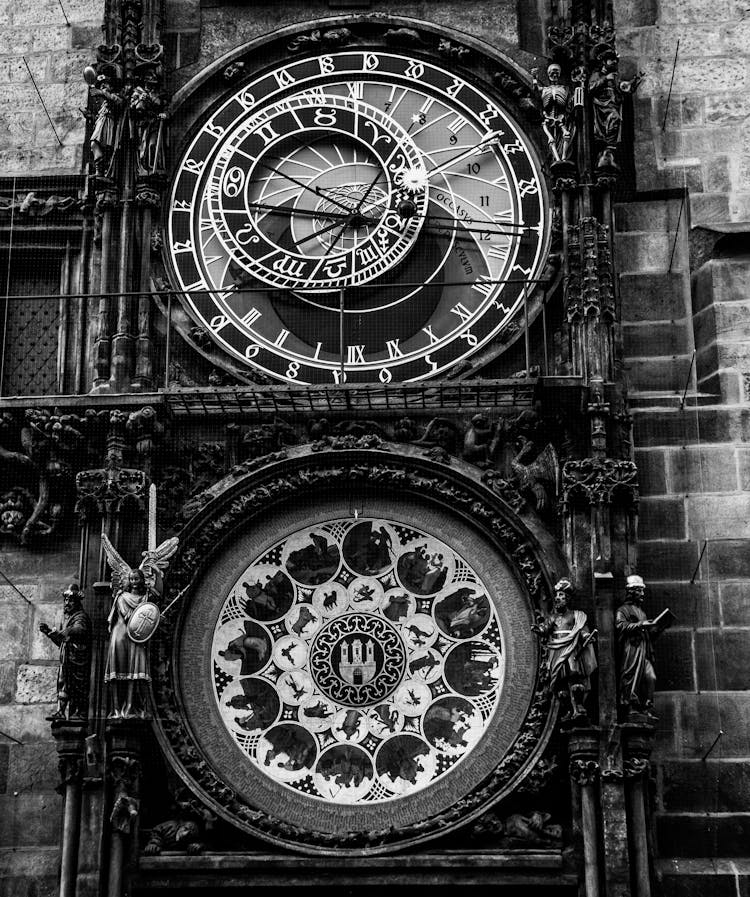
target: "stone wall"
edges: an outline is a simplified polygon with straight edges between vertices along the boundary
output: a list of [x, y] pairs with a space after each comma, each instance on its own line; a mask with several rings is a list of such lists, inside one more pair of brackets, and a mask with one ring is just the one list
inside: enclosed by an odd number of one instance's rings
[[[354, 13], [384, 13], [415, 18], [458, 30], [497, 45], [505, 41], [514, 46], [518, 45], [518, 22], [515, 0], [428, 0], [379, 0], [358, 4], [337, 2], [333, 0], [288, 0], [282, 3], [255, 4], [192, 0], [168, 0], [163, 43], [174, 62], [174, 88], [180, 87], [205, 67], [229, 51], [263, 35], [297, 23], [314, 21], [321, 18]], [[537, 24], [539, 15], [535, 3], [530, 3], [528, 19]]]
[[[102, 0], [63, 0], [63, 8], [70, 24], [66, 25], [62, 9], [57, 0], [0, 0], [0, 176], [77, 173], [81, 167], [84, 120], [79, 110], [86, 107], [86, 87], [82, 75], [84, 67], [92, 61], [94, 49], [102, 40], [101, 28], [103, 9]], [[51, 126], [30, 76], [29, 69], [49, 112], [60, 142]]]
[[27, 597], [28, 602], [7, 584], [0, 584], [0, 891], [3, 895], [33, 893], [39, 897], [57, 893], [62, 798], [54, 790], [58, 783], [57, 754], [46, 717], [55, 710], [58, 649], [39, 630], [39, 623], [46, 622], [54, 629], [62, 620], [61, 587], [74, 580], [77, 567], [77, 542], [72, 539], [54, 549], [42, 552], [12, 550], [4, 544], [0, 553], [0, 567]]
[[[750, 220], [750, 3], [746, 0], [615, 0], [615, 18], [622, 71], [629, 76], [639, 69], [646, 74], [636, 101], [635, 142], [639, 191], [686, 185], [691, 190], [690, 209], [692, 226]], [[678, 40], [679, 46], [668, 110], [667, 99]]]

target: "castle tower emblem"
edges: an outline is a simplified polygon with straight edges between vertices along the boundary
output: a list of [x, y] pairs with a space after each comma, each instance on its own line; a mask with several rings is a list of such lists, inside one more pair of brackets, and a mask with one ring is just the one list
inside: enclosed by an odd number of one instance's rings
[[371, 681], [376, 672], [376, 665], [373, 639], [368, 639], [363, 643], [361, 639], [356, 637], [350, 640], [346, 640], [341, 643], [340, 650], [339, 675], [346, 682], [353, 685], [362, 685]]

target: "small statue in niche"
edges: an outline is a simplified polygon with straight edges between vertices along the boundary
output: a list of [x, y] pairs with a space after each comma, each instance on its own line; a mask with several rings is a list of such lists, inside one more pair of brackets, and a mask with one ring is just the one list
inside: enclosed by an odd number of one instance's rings
[[211, 831], [216, 820], [215, 815], [205, 807], [201, 807], [196, 800], [185, 799], [182, 794], [176, 798], [171, 819], [155, 825], [151, 830], [149, 838], [144, 848], [144, 853], [151, 856], [158, 855], [164, 850], [184, 850], [190, 855], [198, 855], [204, 848], [204, 838]]
[[625, 601], [618, 608], [615, 619], [615, 625], [618, 641], [618, 688], [620, 705], [625, 715], [636, 710], [652, 716], [653, 700], [656, 680], [652, 640], [672, 624], [674, 618], [668, 607], [654, 619], [649, 619], [642, 607], [645, 596], [645, 582], [639, 575], [627, 576]]
[[635, 92], [642, 79], [642, 74], [630, 80], [620, 80], [618, 71], [619, 59], [617, 53], [611, 48], [604, 51], [599, 58], [599, 68], [590, 75], [588, 88], [592, 103], [594, 139], [596, 144], [600, 148], [596, 166], [598, 170], [617, 171], [618, 167], [615, 160], [615, 152], [621, 140], [622, 122], [622, 107], [624, 96]]
[[157, 72], [150, 66], [144, 76], [142, 85], [135, 86], [130, 97], [130, 106], [135, 118], [138, 140], [137, 173], [140, 177], [163, 173], [165, 169], [164, 130], [167, 115], [164, 111], [167, 104], [159, 89], [159, 78]]
[[532, 69], [533, 85], [540, 98], [542, 107], [542, 128], [547, 139], [552, 170], [564, 166], [572, 169], [573, 164], [571, 158], [573, 150], [576, 131], [573, 106], [573, 94], [570, 88], [562, 82], [562, 67], [553, 61], [547, 68], [548, 85], [541, 85], [537, 78], [538, 69]]
[[[105, 534], [101, 539], [110, 568], [114, 600], [108, 619], [110, 639], [104, 680], [112, 686], [113, 708], [110, 716], [128, 718], [137, 715], [145, 717], [145, 697], [142, 687], [150, 680], [147, 642], [158, 624], [159, 614], [155, 603], [163, 592], [163, 575], [168, 566], [168, 562], [177, 550], [178, 539], [174, 536], [157, 547], [143, 552], [143, 560], [138, 568], [132, 568], [123, 560]], [[136, 683], [141, 684], [137, 693], [135, 688]]]
[[548, 650], [546, 662], [550, 677], [550, 687], [562, 702], [570, 703], [570, 713], [564, 718], [581, 721], [587, 718], [584, 706], [591, 684], [591, 676], [598, 667], [594, 645], [597, 630], [589, 631], [585, 611], [571, 609], [571, 605], [575, 590], [570, 581], [564, 579], [554, 586], [553, 613], [546, 621], [532, 625], [532, 630], [546, 641]]
[[81, 604], [84, 596], [77, 583], [72, 583], [63, 593], [65, 621], [59, 629], [52, 630], [46, 623], [42, 622], [38, 629], [60, 648], [60, 659], [57, 682], [57, 694], [58, 708], [51, 719], [83, 719], [87, 718], [90, 678], [91, 644], [91, 620]]
[[91, 95], [101, 101], [98, 109], [90, 139], [90, 146], [95, 166], [96, 174], [105, 177], [109, 175], [113, 155], [121, 140], [122, 125], [120, 112], [125, 102], [121, 95], [115, 91], [111, 76], [107, 73], [102, 73], [95, 76], [94, 83], [91, 87]]

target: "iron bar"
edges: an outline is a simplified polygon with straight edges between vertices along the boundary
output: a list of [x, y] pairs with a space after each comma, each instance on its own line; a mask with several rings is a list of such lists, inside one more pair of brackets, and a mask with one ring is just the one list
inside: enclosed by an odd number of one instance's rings
[[24, 54], [22, 58], [37, 95], [46, 115], [53, 132], [60, 146], [63, 146], [63, 143], [59, 136], [49, 112], [42, 96]]
[[668, 92], [665, 108], [664, 116], [661, 130], [664, 131], [666, 127], [667, 116], [671, 99], [673, 85], [679, 49], [680, 41], [678, 38], [676, 46]]
[[708, 540], [704, 540], [703, 544], [698, 560], [696, 567], [690, 580], [690, 584], [693, 585], [695, 584], [695, 579], [698, 573], [702, 559], [706, 550]]
[[712, 743], [702, 757], [701, 759], [704, 763], [708, 757], [712, 752], [717, 744], [724, 733], [724, 731], [720, 729], [717, 734]]
[[34, 603], [22, 592], [18, 588], [12, 580], [6, 575], [4, 571], [0, 567], [0, 575], [13, 590], [31, 606], [34, 607]]
[[696, 356], [696, 349], [693, 349], [690, 365], [688, 371], [684, 389], [680, 401], [680, 411], [684, 410], [685, 402], [688, 389]]
[[676, 248], [676, 244], [679, 236], [681, 220], [684, 206], [685, 203], [686, 191], [683, 191], [682, 197], [679, 210], [674, 239], [670, 258], [670, 262], [667, 273], [671, 273]]

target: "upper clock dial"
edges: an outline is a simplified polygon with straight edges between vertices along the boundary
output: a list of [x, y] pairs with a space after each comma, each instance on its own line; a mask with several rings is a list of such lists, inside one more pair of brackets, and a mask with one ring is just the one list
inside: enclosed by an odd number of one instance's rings
[[433, 64], [390, 53], [355, 51], [304, 59], [273, 70], [234, 93], [203, 124], [184, 153], [173, 184], [166, 236], [172, 268], [191, 312], [231, 355], [287, 381], [317, 383], [415, 380], [439, 374], [495, 337], [518, 311], [526, 282], [537, 274], [546, 249], [547, 209], [537, 159], [516, 125], [494, 100], [479, 88]]

